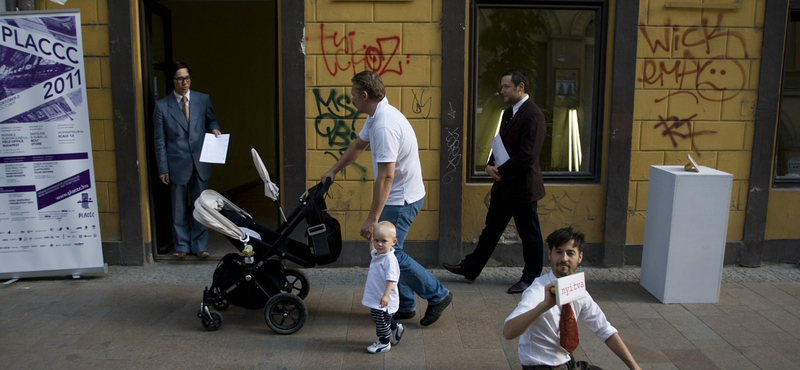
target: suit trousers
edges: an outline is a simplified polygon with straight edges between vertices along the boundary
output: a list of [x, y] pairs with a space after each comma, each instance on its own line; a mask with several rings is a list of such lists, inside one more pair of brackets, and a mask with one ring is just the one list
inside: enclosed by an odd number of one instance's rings
[[529, 284], [537, 277], [541, 275], [543, 264], [543, 240], [537, 210], [537, 202], [518, 202], [502, 200], [492, 196], [484, 227], [474, 251], [466, 256], [460, 264], [467, 276], [475, 278], [479, 275], [493, 253], [509, 221], [513, 216], [522, 243], [523, 255], [525, 263], [522, 275], [520, 280]]
[[195, 200], [198, 199], [203, 190], [207, 188], [207, 182], [201, 180], [195, 167], [187, 184], [177, 184], [170, 181], [170, 188], [172, 208], [173, 226], [173, 241], [176, 252], [193, 253], [197, 253], [207, 251], [208, 247], [208, 232], [206, 227], [195, 220], [192, 215]]

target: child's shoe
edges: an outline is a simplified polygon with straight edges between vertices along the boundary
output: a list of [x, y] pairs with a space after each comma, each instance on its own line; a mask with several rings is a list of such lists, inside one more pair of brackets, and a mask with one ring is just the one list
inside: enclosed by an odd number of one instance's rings
[[391, 348], [391, 343], [387, 343], [385, 344], [381, 343], [380, 339], [378, 339], [378, 340], [366, 348], [369, 353], [377, 353], [388, 352]]
[[397, 325], [396, 329], [391, 331], [390, 343], [395, 346], [401, 339], [404, 333], [405, 328], [403, 324], [399, 323], [397, 323]]

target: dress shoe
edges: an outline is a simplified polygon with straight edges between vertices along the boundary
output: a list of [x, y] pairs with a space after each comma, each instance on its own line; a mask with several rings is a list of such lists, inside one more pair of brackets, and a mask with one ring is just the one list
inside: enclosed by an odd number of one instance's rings
[[402, 320], [409, 319], [415, 317], [416, 313], [416, 309], [411, 311], [397, 311], [392, 317], [396, 320]]
[[508, 288], [507, 292], [510, 294], [515, 294], [524, 292], [524, 290], [530, 286], [530, 283], [522, 282], [524, 281], [520, 280], [509, 288]]
[[428, 326], [432, 324], [438, 320], [443, 312], [450, 304], [452, 302], [453, 296], [451, 292], [448, 292], [448, 295], [440, 302], [436, 304], [429, 304], [426, 310], [425, 316], [421, 319], [420, 324], [423, 326]]
[[464, 281], [471, 284], [476, 280], [476, 276], [472, 276], [466, 273], [466, 271], [459, 265], [454, 265], [447, 263], [442, 263], [442, 266], [450, 272], [459, 275], [463, 276]]

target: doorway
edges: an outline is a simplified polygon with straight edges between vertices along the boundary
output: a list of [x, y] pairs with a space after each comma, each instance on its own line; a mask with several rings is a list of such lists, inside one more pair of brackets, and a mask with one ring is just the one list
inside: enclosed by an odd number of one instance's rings
[[[173, 61], [178, 60], [188, 64], [192, 70], [192, 89], [211, 95], [216, 117], [223, 133], [231, 136], [225, 165], [215, 165], [207, 188], [216, 190], [252, 215], [258, 222], [269, 226], [277, 224], [277, 206], [263, 195], [263, 185], [253, 164], [249, 150], [251, 146], [257, 150], [275, 182], [279, 183], [277, 168], [278, 151], [277, 68], [277, 0], [247, 1], [168, 1], [142, 0], [143, 60], [145, 91], [146, 144], [148, 163], [147, 167], [150, 190], [150, 219], [154, 259], [170, 259], [173, 248], [171, 230], [172, 224], [168, 186], [160, 183], [154, 156], [152, 114], [155, 101], [171, 93], [172, 85], [168, 70]], [[209, 230], [209, 250], [212, 260], [236, 249], [219, 233]]]

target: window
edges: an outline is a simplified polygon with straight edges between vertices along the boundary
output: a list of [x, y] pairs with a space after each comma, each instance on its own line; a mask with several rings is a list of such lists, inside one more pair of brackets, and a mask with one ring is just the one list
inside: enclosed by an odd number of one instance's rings
[[471, 152], [469, 178], [475, 181], [490, 180], [484, 169], [491, 154], [491, 142], [498, 132], [502, 113], [507, 107], [498, 93], [501, 75], [509, 69], [519, 69], [527, 74], [529, 81], [528, 96], [543, 110], [547, 123], [547, 132], [539, 161], [545, 179], [597, 180], [599, 176], [600, 139], [604, 54], [604, 37], [595, 37], [605, 33], [605, 1], [555, 1], [548, 3], [540, 1], [499, 2], [495, 1], [474, 1], [471, 10], [472, 23], [470, 67]]
[[800, 183], [800, 26], [800, 9], [792, 9], [787, 27], [782, 88], [777, 134], [774, 173], [775, 184], [787, 183], [793, 186]]

